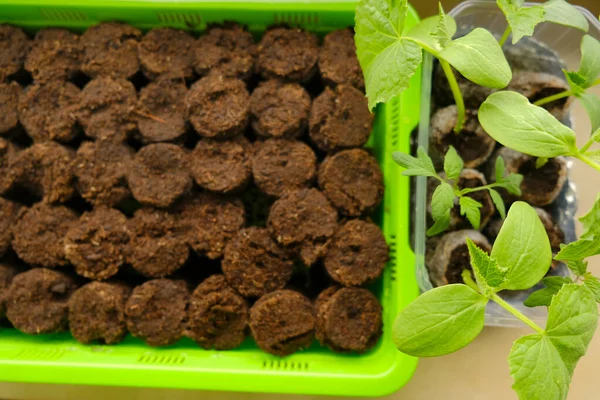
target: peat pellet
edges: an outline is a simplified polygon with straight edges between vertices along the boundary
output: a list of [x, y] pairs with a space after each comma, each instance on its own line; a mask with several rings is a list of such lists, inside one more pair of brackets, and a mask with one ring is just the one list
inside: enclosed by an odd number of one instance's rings
[[21, 86], [15, 82], [9, 82], [5, 83], [0, 83], [0, 136], [9, 136], [17, 126], [19, 122], [18, 106], [19, 104], [19, 97], [22, 91]]
[[319, 55], [318, 64], [321, 76], [323, 80], [327, 85], [334, 86], [341, 84], [348, 84], [364, 91], [365, 86], [363, 74], [357, 59], [354, 38], [354, 33], [351, 28], [333, 31], [325, 36], [323, 42]]
[[361, 288], [340, 288], [335, 287], [324, 290], [318, 298], [315, 304], [316, 324], [316, 337], [322, 345], [326, 345], [335, 351], [363, 353], [375, 346], [382, 334], [382, 308], [377, 298], [368, 290]]
[[319, 51], [319, 41], [315, 34], [297, 28], [275, 27], [266, 31], [261, 40], [258, 46], [258, 50], [257, 69], [264, 79], [281, 79], [302, 82], [307, 82], [315, 74]]
[[249, 323], [252, 334], [257, 344], [263, 351], [282, 357], [293, 353], [309, 346], [314, 338], [315, 320], [313, 315], [311, 302], [304, 296], [297, 292], [289, 290], [280, 290], [268, 294], [260, 298], [251, 308]]
[[136, 103], [136, 91], [132, 83], [124, 79], [115, 79], [108, 77], [102, 77], [91, 80], [82, 90], [80, 108], [78, 119], [88, 137], [95, 139], [109, 139], [121, 142], [125, 141], [136, 126], [134, 119], [131, 113]]
[[189, 156], [189, 167], [190, 173], [199, 186], [210, 191], [223, 194], [229, 194], [241, 191], [250, 182], [252, 175], [252, 147], [249, 141], [243, 137], [238, 137], [233, 139], [222, 141], [207, 139], [201, 139]]
[[279, 197], [288, 191], [309, 187], [316, 177], [316, 156], [312, 149], [304, 143], [299, 141], [279, 139], [272, 139], [255, 144], [255, 151], [252, 161], [252, 172], [256, 186], [268, 196]]
[[6, 316], [16, 329], [28, 334], [42, 334], [66, 331], [68, 327], [68, 300], [77, 287], [76, 281], [68, 275], [62, 272], [41, 268], [35, 268], [15, 276], [10, 285], [6, 298]]
[[13, 234], [12, 247], [20, 259], [31, 265], [49, 268], [64, 266], [68, 264], [65, 254], [64, 240], [68, 230], [78, 217], [74, 211], [64, 206], [53, 206], [43, 203], [38, 203], [23, 211], [13, 228]]
[[176, 215], [163, 210], [147, 208], [138, 209], [129, 223], [131, 234], [131, 241], [128, 248], [127, 255], [128, 260], [132, 267], [143, 276], [151, 278], [162, 278], [172, 274], [187, 262], [189, 254], [189, 248], [186, 242], [186, 238], [178, 223]]
[[18, 218], [21, 207], [18, 203], [13, 202], [0, 197], [0, 257], [4, 256], [9, 249], [13, 238], [13, 228]]
[[37, 83], [25, 88], [20, 96], [18, 108], [20, 121], [27, 133], [34, 141], [39, 142], [54, 140], [61, 142], [68, 142], [74, 139], [80, 131], [77, 121], [77, 113], [80, 101], [80, 89], [72, 83], [55, 80], [44, 84]]
[[245, 299], [233, 290], [228, 284], [223, 275], [212, 275], [201, 283], [192, 293], [187, 313], [187, 322], [184, 334], [206, 349], [229, 350], [238, 347], [243, 342], [248, 321], [248, 305]]
[[188, 79], [193, 76], [193, 48], [195, 40], [192, 36], [185, 31], [171, 28], [155, 28], [146, 33], [138, 45], [138, 53], [142, 71], [146, 77], [152, 80], [160, 76], [172, 78]]
[[21, 28], [6, 24], [0, 24], [0, 83], [10, 76], [20, 71], [22, 68], [30, 48], [30, 43], [28, 38]]
[[314, 100], [310, 110], [309, 127], [310, 140], [322, 151], [332, 151], [358, 147], [362, 147], [367, 141], [371, 133], [373, 121], [373, 116], [369, 111], [365, 94], [350, 85], [338, 85], [335, 89], [327, 88]]
[[179, 198], [191, 190], [192, 180], [186, 168], [186, 155], [184, 150], [177, 145], [164, 143], [146, 145], [136, 154], [130, 171], [128, 175], [128, 183], [134, 198], [144, 205], [159, 207], [167, 207], [171, 205]]
[[75, 178], [75, 186], [82, 197], [94, 206], [99, 206], [103, 205], [111, 207], [119, 204], [130, 197], [131, 193], [128, 187], [126, 178], [134, 157], [134, 150], [127, 145], [107, 140], [100, 140], [93, 142], [84, 142], [77, 151], [73, 169]]
[[377, 225], [370, 222], [359, 220], [350, 220], [339, 229], [328, 244], [323, 263], [328, 273], [334, 281], [345, 286], [360, 286], [372, 282], [381, 275], [388, 259], [388, 247], [382, 232]]
[[125, 252], [128, 245], [130, 235], [127, 225], [127, 218], [118, 210], [100, 206], [92, 211], [83, 213], [77, 222], [73, 223], [67, 232], [64, 240], [66, 257], [74, 267], [77, 274], [89, 279], [100, 280], [105, 280], [115, 275], [125, 262]]
[[243, 81], [235, 78], [228, 78], [218, 75], [210, 75], [193, 84], [186, 94], [185, 101], [187, 113], [190, 122], [198, 134], [203, 137], [220, 139], [233, 137], [243, 133], [248, 123], [250, 96]]
[[[468, 109], [479, 109], [480, 105], [496, 90], [473, 83], [452, 68], [456, 80], [465, 104]], [[433, 90], [435, 104], [441, 108], [453, 105], [455, 105], [455, 99], [448, 83], [448, 78], [438, 62], [436, 62], [434, 68], [433, 73], [432, 92]]]
[[57, 28], [48, 28], [38, 31], [32, 43], [32, 47], [25, 61], [24, 66], [25, 70], [29, 71], [36, 82], [42, 83], [51, 80], [65, 80], [73, 78], [81, 69], [81, 63], [83, 55], [83, 46], [80, 40], [79, 36], [65, 29]]
[[268, 216], [267, 225], [276, 241], [284, 246], [293, 249], [304, 264], [310, 266], [323, 256], [327, 241], [333, 236], [338, 227], [337, 221], [338, 215], [335, 209], [327, 199], [325, 195], [316, 189], [299, 189], [286, 193], [272, 205]]
[[74, 193], [73, 165], [75, 156], [75, 152], [71, 149], [54, 142], [37, 143], [18, 153], [10, 167], [11, 178], [15, 184], [48, 203], [62, 203], [70, 199]]
[[222, 25], [213, 25], [208, 27], [207, 32], [200, 37], [196, 42], [193, 50], [194, 58], [194, 69], [201, 76], [205, 76], [209, 74], [214, 74], [238, 78], [246, 80], [251, 76], [257, 54], [257, 50], [252, 35], [243, 27], [235, 23], [226, 23]]
[[489, 253], [491, 247], [488, 241], [484, 235], [478, 231], [472, 230], [460, 230], [458, 231], [450, 232], [441, 237], [434, 252], [427, 265], [431, 282], [435, 286], [440, 286], [448, 284], [463, 283], [462, 275], [463, 269], [471, 270], [470, 258], [466, 240], [468, 238], [472, 240], [476, 245], [484, 251]]
[[382, 202], [384, 188], [382, 172], [375, 158], [366, 151], [361, 149], [353, 149], [339, 152], [325, 159], [318, 170], [318, 183], [322, 191], [342, 215], [356, 217], [369, 214]]
[[143, 143], [166, 142], [175, 142], [182, 141], [186, 133], [187, 127], [187, 123], [184, 99], [187, 91], [186, 87], [183, 83], [164, 79], [160, 79], [142, 88], [139, 94], [139, 98], [137, 104], [136, 118], [140, 139]]
[[225, 247], [222, 265], [223, 274], [229, 283], [237, 292], [246, 297], [260, 297], [270, 292], [284, 288], [291, 278], [294, 266], [293, 262], [282, 248], [271, 238], [269, 231], [265, 228], [250, 227], [240, 230]]
[[222, 257], [225, 246], [240, 230], [246, 223], [246, 213], [241, 199], [220, 196], [206, 193], [202, 193], [190, 199], [186, 199], [179, 207], [178, 213], [180, 222], [186, 236], [186, 241], [195, 252], [211, 259], [217, 259]]
[[186, 311], [189, 299], [189, 293], [185, 282], [165, 279], [156, 279], [144, 283], [134, 289], [125, 306], [125, 316], [128, 329], [132, 335], [144, 341], [151, 346], [166, 346], [176, 343], [182, 337], [186, 318]]
[[311, 104], [310, 96], [303, 87], [295, 83], [287, 83], [277, 80], [269, 80], [261, 83], [252, 93], [250, 100], [251, 125], [255, 133], [259, 136], [267, 138], [296, 138], [303, 134], [307, 129]]
[[81, 42], [84, 50], [81, 70], [93, 79], [99, 76], [109, 76], [117, 78], [129, 78], [139, 71], [140, 67], [138, 56], [138, 41], [142, 34], [138, 29], [126, 24], [114, 22], [105, 22], [88, 28], [81, 37]]
[[[507, 89], [508, 90], [517, 92], [526, 97], [533, 103], [544, 98], [571, 90], [568, 84], [563, 78], [553, 75], [545, 73], [524, 71], [520, 71], [514, 75]], [[573, 95], [553, 101], [542, 106], [559, 120], [564, 120], [567, 116], [568, 110], [574, 99]]]
[[[540, 168], [536, 168], [536, 158], [513, 150], [507, 147], [503, 147], [494, 154], [491, 160], [495, 161], [497, 157], [503, 157], [505, 164], [505, 174], [518, 173], [524, 176], [521, 185], [521, 190], [522, 194], [520, 199], [534, 206], [545, 206], [551, 204], [558, 196], [562, 190], [567, 178], [567, 166], [565, 157], [558, 157], [549, 159], [547, 163]], [[490, 164], [490, 171], [488, 175], [490, 182], [495, 182], [495, 162]], [[500, 191], [510, 200], [514, 200], [515, 196], [509, 195], [504, 191]]]
[[496, 141], [485, 132], [479, 123], [476, 110], [468, 109], [466, 113], [464, 126], [458, 134], [454, 132], [457, 118], [457, 110], [456, 106], [449, 106], [439, 110], [432, 116], [431, 123], [431, 135], [430, 142], [434, 151], [438, 153], [443, 157], [447, 152], [450, 146], [454, 147], [463, 160], [465, 168], [474, 168], [484, 163], [491, 155], [496, 145]]
[[21, 272], [17, 267], [4, 262], [0, 262], [0, 320], [6, 318], [6, 300], [9, 288], [12, 281], [15, 276]]
[[19, 151], [17, 147], [11, 142], [0, 137], [0, 194], [4, 194], [13, 186], [15, 177], [14, 174], [11, 173], [12, 167], [17, 156]]
[[91, 282], [76, 290], [68, 301], [69, 313], [69, 326], [72, 336], [80, 343], [87, 344], [98, 342], [104, 344], [116, 344], [123, 340], [127, 332], [124, 310], [130, 290], [125, 284], [98, 282]]

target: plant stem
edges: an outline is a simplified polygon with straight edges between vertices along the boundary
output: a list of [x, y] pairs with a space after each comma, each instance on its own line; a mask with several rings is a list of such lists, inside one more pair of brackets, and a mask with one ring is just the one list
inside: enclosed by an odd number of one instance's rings
[[465, 188], [460, 191], [458, 195], [458, 196], [462, 196], [466, 194], [483, 190], [486, 190], [491, 189], [497, 187], [502, 187], [504, 186], [500, 183], [496, 182], [489, 184], [480, 187], [472, 188]]
[[480, 294], [480, 290], [476, 282], [472, 279], [471, 272], [470, 270], [466, 269], [464, 269], [461, 274], [464, 283], [471, 288]]
[[563, 92], [546, 97], [539, 100], [533, 103], [534, 105], [539, 106], [558, 100], [573, 95], [572, 91], [568, 90]]
[[544, 335], [545, 330], [540, 327], [519, 311], [506, 302], [496, 294], [492, 294], [490, 299], [498, 304], [515, 316], [527, 325], [539, 333]]
[[440, 58], [439, 61], [442, 68], [448, 80], [450, 88], [454, 97], [457, 108], [457, 119], [454, 131], [456, 134], [460, 133], [463, 127], [465, 119], [465, 106], [463, 98], [455, 76], [448, 62]]
[[593, 159], [584, 154], [580, 153], [574, 155], [579, 159], [593, 168], [599, 171], [600, 171], [600, 164]]
[[504, 45], [508, 38], [511, 32], [511, 28], [510, 25], [508, 25], [499, 41], [500, 48], [501, 47]]
[[587, 150], [591, 147], [594, 142], [593, 138], [591, 136], [588, 140], [579, 151], [581, 153], [586, 153]]

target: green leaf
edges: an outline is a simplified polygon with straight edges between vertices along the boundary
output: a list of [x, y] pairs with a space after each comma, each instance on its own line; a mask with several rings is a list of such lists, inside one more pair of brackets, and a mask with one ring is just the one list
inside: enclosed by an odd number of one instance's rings
[[445, 156], [444, 161], [444, 170], [448, 179], [453, 180], [458, 178], [464, 166], [464, 162], [457, 152], [453, 146], [449, 146], [449, 148]]
[[512, 43], [515, 44], [524, 36], [532, 36], [535, 28], [538, 24], [544, 21], [545, 10], [541, 5], [529, 7], [522, 7], [517, 4], [513, 4], [508, 0], [497, 0], [498, 7], [503, 11], [512, 31]]
[[585, 92], [586, 78], [578, 72], [573, 71], [569, 71], [563, 70], [563, 72], [568, 83], [572, 93], [577, 96]]
[[507, 270], [499, 265], [496, 260], [490, 257], [486, 252], [481, 249], [469, 238], [466, 239], [470, 257], [471, 265], [477, 281], [480, 287], [484, 288], [486, 287], [499, 290], [506, 279]]
[[499, 184], [506, 189], [509, 193], [517, 196], [521, 196], [521, 189], [520, 189], [523, 179], [523, 175], [515, 173], [511, 173], [502, 179]]
[[600, 129], [598, 129], [592, 134], [591, 139], [595, 142], [600, 142]]
[[531, 104], [527, 98], [515, 92], [502, 91], [491, 94], [480, 107], [478, 115], [481, 125], [490, 136], [500, 143], [517, 151], [537, 157], [543, 157], [550, 158], [577, 152], [575, 131], [563, 125], [545, 109]]
[[417, 156], [416, 158], [410, 155], [400, 152], [396, 152], [392, 153], [392, 157], [397, 164], [407, 169], [401, 173], [406, 176], [419, 176], [432, 177], [437, 175], [432, 161], [423, 148], [419, 147], [417, 150]]
[[401, 37], [407, 10], [407, 0], [362, 0], [357, 4], [355, 19], [355, 38], [358, 59], [364, 74], [369, 109], [373, 109], [377, 103], [388, 101], [409, 87], [409, 81], [422, 61], [422, 52], [421, 47], [412, 41]]
[[468, 196], [463, 196], [459, 198], [460, 210], [461, 215], [466, 216], [469, 221], [474, 229], [478, 230], [480, 225], [480, 210], [479, 210], [482, 206], [482, 204]]
[[441, 1], [439, 4], [439, 17], [438, 22], [437, 29], [434, 35], [436, 37], [441, 48], [446, 47], [449, 42], [450, 42], [452, 38], [449, 33], [452, 28], [451, 23], [448, 23], [448, 20], [442, 6]]
[[592, 232], [596, 230], [600, 230], [600, 194], [597, 196], [593, 206], [585, 215], [579, 218], [579, 219], [583, 226], [585, 233]]
[[450, 38], [456, 33], [456, 22], [451, 16], [445, 15], [444, 18], [444, 23], [440, 22], [440, 15], [429, 17], [424, 19], [408, 31], [404, 36], [415, 41], [421, 45], [422, 47], [435, 54], [439, 53], [443, 49], [437, 37], [437, 31], [442, 23], [446, 28], [447, 33]]
[[600, 304], [600, 280], [592, 275], [589, 275], [584, 278], [583, 284], [591, 291], [594, 296], [595, 301]]
[[496, 190], [492, 189], [488, 189], [490, 195], [492, 200], [502, 219], [506, 219], [506, 214], [505, 205], [503, 200], [501, 196]]
[[588, 237], [584, 237], [563, 247], [555, 257], [556, 260], [563, 261], [581, 261], [589, 257], [600, 254], [600, 235], [595, 234]]
[[393, 340], [398, 350], [406, 354], [419, 357], [433, 357], [451, 353], [462, 348], [471, 342], [481, 331], [484, 325], [484, 317], [485, 307], [488, 299], [467, 286], [462, 284], [452, 284], [432, 289], [424, 293], [400, 312], [395, 321], [393, 331]]
[[552, 260], [552, 253], [549, 240], [544, 227], [535, 210], [525, 202], [517, 201], [511, 207], [492, 248], [491, 256], [503, 267], [509, 269], [504, 287], [510, 290], [517, 290], [528, 289], [540, 281], [547, 272]]
[[567, 260], [566, 263], [567, 267], [577, 276], [583, 276], [586, 274], [587, 270], [588, 262], [575, 260]]
[[433, 224], [427, 231], [426, 234], [429, 236], [434, 236], [439, 234], [445, 231], [449, 227], [450, 223], [450, 216], [449, 214], [444, 216], [440, 219], [434, 222], [434, 226]]
[[586, 110], [592, 126], [592, 131], [595, 131], [600, 128], [600, 97], [592, 93], [583, 93], [577, 97], [581, 102]]
[[452, 41], [440, 52], [439, 57], [447, 61], [455, 68], [466, 78], [471, 81], [482, 86], [499, 89], [506, 87], [512, 78], [512, 72], [501, 48], [494, 36], [487, 30], [480, 28], [476, 28], [465, 36]]
[[540, 169], [541, 168], [548, 163], [548, 158], [543, 157], [539, 157], [536, 159], [536, 163], [535, 165], [536, 169]]
[[440, 219], [449, 214], [454, 205], [455, 194], [451, 185], [446, 182], [442, 182], [436, 188], [433, 194], [431, 202], [432, 217], [436, 221]]
[[547, 286], [544, 288], [534, 292], [525, 300], [524, 305], [528, 307], [546, 306], [550, 306], [552, 298], [562, 287], [565, 284], [573, 283], [571, 279], [567, 277], [562, 277], [557, 276], [553, 277], [548, 277], [543, 279], [542, 282]]
[[547, 21], [566, 26], [573, 27], [582, 31], [587, 32], [589, 28], [589, 25], [584, 15], [580, 13], [577, 9], [566, 1], [562, 0], [551, 0], [541, 5], [545, 11], [544, 19]]
[[581, 42], [581, 50], [582, 56], [578, 73], [585, 79], [584, 86], [586, 88], [590, 87], [600, 74], [600, 43], [596, 39], [589, 35], [584, 35]]
[[505, 163], [502, 157], [500, 157], [500, 156], [496, 158], [495, 163], [495, 174], [496, 182], [500, 182], [504, 177], [505, 171]]

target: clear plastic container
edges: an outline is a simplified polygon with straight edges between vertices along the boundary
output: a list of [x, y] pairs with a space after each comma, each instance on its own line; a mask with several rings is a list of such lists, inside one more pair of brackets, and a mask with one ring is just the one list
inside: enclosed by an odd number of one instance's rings
[[[456, 19], [458, 32], [467, 32], [477, 27], [485, 28], [500, 38], [507, 26], [506, 19], [494, 1], [472, 0], [461, 3], [448, 14]], [[557, 53], [568, 69], [575, 70], [579, 67], [580, 51], [580, 43], [584, 33], [576, 29], [549, 23], [542, 23], [536, 29], [532, 39]], [[416, 182], [414, 225], [414, 243], [416, 266], [416, 274], [421, 292], [433, 289], [425, 263], [427, 202], [427, 178], [417, 177]], [[572, 181], [568, 180], [559, 197], [554, 203], [550, 213], [565, 233], [565, 243], [576, 240], [574, 219], [577, 208], [575, 189]], [[530, 308], [523, 305], [523, 301], [534, 291], [542, 287], [539, 285], [527, 291], [508, 292], [499, 294], [510, 304], [536, 322], [544, 325], [547, 318], [547, 309], [543, 307]], [[432, 55], [427, 54], [424, 60], [421, 93], [420, 121], [430, 121], [431, 105], [433, 62]], [[486, 310], [485, 321], [486, 326], [515, 327], [523, 327], [522, 322], [497, 304], [490, 302]], [[586, 9], [577, 7], [585, 16], [590, 26], [588, 34], [600, 40], [600, 21]], [[428, 149], [430, 124], [420, 123], [418, 135], [418, 145]], [[568, 275], [568, 270], [564, 265], [560, 265], [551, 273], [557, 275]], [[525, 3], [530, 6], [538, 3]], [[506, 46], [512, 46], [508, 40]], [[564, 122], [572, 125], [570, 120]], [[569, 167], [573, 162], [569, 161]]]

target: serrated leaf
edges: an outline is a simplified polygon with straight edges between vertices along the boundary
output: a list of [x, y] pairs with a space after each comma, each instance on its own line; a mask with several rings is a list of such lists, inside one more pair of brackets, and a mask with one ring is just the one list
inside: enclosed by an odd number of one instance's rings
[[548, 163], [548, 158], [543, 157], [539, 157], [536, 159], [536, 163], [535, 165], [536, 169], [540, 169], [541, 168]]
[[596, 198], [596, 199], [591, 209], [583, 216], [579, 218], [579, 219], [583, 226], [585, 233], [597, 231], [600, 231], [600, 193]]
[[495, 163], [495, 174], [496, 182], [497, 182], [501, 181], [504, 177], [505, 169], [505, 163], [502, 157], [501, 158], [500, 156], [496, 158]]
[[577, 276], [584, 276], [587, 271], [588, 262], [584, 261], [576, 260], [567, 260], [566, 263], [567, 267]]
[[600, 128], [600, 97], [592, 93], [583, 93], [577, 97], [581, 102], [586, 110], [592, 126], [592, 132]]
[[480, 123], [486, 132], [498, 142], [517, 151], [537, 157], [553, 158], [562, 155], [574, 154], [577, 152], [575, 131], [562, 124], [545, 109], [531, 104], [527, 98], [516, 92], [503, 91], [494, 93], [488, 97], [480, 107], [478, 115]]
[[[437, 53], [443, 49], [436, 36], [437, 30], [441, 23], [439, 14], [431, 17], [425, 18], [407, 32], [404, 36], [413, 40], [420, 44], [426, 49], [435, 53]], [[456, 22], [451, 16], [445, 15], [444, 18], [444, 23], [449, 37], [452, 38], [456, 32]]]
[[450, 210], [453, 208], [455, 195], [453, 188], [446, 182], [441, 182], [434, 191], [431, 202], [431, 211], [434, 222], [450, 215]]
[[512, 205], [495, 241], [490, 255], [503, 267], [508, 269], [505, 288], [511, 290], [517, 290], [528, 289], [540, 281], [549, 269], [552, 259], [552, 253], [549, 240], [545, 229], [536, 211], [526, 203], [518, 201]]
[[482, 206], [482, 204], [468, 196], [463, 196], [459, 198], [460, 209], [460, 213], [468, 219], [474, 229], [478, 230], [480, 225], [480, 210], [479, 210]]
[[480, 287], [485, 288], [490, 288], [499, 290], [506, 279], [507, 269], [500, 266], [495, 259], [491, 258], [488, 254], [481, 249], [469, 238], [467, 238], [467, 244], [469, 252], [471, 265], [477, 281]]
[[400, 312], [395, 321], [393, 329], [393, 340], [398, 350], [406, 354], [421, 357], [432, 357], [451, 353], [462, 348], [471, 342], [483, 330], [485, 307], [488, 299], [467, 286], [462, 284], [452, 284], [432, 289], [424, 293]]
[[398, 95], [408, 87], [411, 78], [422, 61], [422, 52], [421, 47], [412, 41], [402, 38], [402, 32], [407, 10], [407, 4], [406, 0], [395, 1], [391, 0], [361, 0], [357, 5], [355, 17], [355, 40], [358, 59], [364, 74], [366, 91], [369, 109], [373, 109], [377, 103], [388, 101]]
[[440, 1], [439, 6], [439, 17], [438, 21], [437, 28], [435, 35], [441, 48], [446, 47], [451, 40], [451, 36], [449, 34], [449, 27], [447, 23], [446, 15], [442, 5]]
[[592, 293], [596, 302], [600, 304], [600, 280], [592, 275], [587, 275], [583, 282], [583, 283]]
[[587, 88], [591, 86], [596, 79], [600, 76], [600, 43], [596, 39], [589, 35], [584, 35], [581, 42], [581, 50], [582, 56], [578, 72], [580, 76], [584, 78], [583, 87]]
[[589, 26], [586, 17], [574, 7], [566, 1], [562, 0], [551, 0], [541, 5], [545, 11], [544, 20], [550, 22], [562, 25], [573, 27], [587, 33]]
[[555, 257], [556, 260], [563, 261], [582, 261], [589, 257], [600, 254], [600, 235], [594, 235], [590, 238], [583, 237], [578, 240], [563, 247]]
[[524, 36], [532, 36], [535, 28], [538, 24], [544, 21], [545, 10], [541, 5], [529, 7], [523, 7], [508, 0], [497, 0], [498, 7], [503, 11], [512, 31], [512, 43], [515, 44]]
[[444, 158], [444, 170], [448, 179], [453, 180], [458, 178], [464, 166], [464, 162], [453, 146], [449, 146], [449, 148]]
[[520, 189], [523, 179], [523, 175], [515, 173], [511, 173], [502, 179], [499, 183], [511, 194], [517, 196], [521, 196], [521, 189]]
[[419, 176], [432, 177], [437, 175], [432, 161], [423, 148], [419, 147], [417, 150], [417, 158], [401, 152], [396, 152], [392, 153], [392, 157], [396, 163], [406, 169], [401, 173], [406, 176]]
[[566, 79], [572, 93], [577, 96], [585, 92], [586, 78], [578, 72], [573, 71], [569, 71], [563, 70]]
[[572, 283], [571, 279], [567, 277], [562, 277], [557, 276], [553, 277], [548, 277], [543, 279], [542, 282], [547, 286], [544, 288], [534, 292], [525, 300], [524, 305], [528, 307], [550, 306], [552, 298], [561, 289], [564, 284]]
[[476, 28], [463, 37], [453, 40], [440, 52], [439, 57], [447, 61], [466, 78], [471, 81], [482, 86], [499, 89], [506, 87], [512, 78], [512, 72], [501, 48], [494, 36], [487, 30], [480, 28]]
[[503, 200], [501, 196], [496, 190], [492, 189], [488, 189], [489, 192], [493, 202], [500, 215], [502, 219], [506, 219], [506, 214], [505, 205]]

